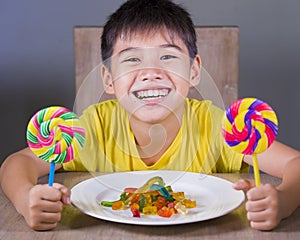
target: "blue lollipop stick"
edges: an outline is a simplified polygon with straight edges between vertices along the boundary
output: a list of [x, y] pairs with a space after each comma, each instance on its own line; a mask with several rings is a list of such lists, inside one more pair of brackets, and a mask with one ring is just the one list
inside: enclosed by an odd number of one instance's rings
[[50, 165], [50, 169], [48, 181], [48, 186], [53, 186], [54, 179], [55, 169], [55, 162], [51, 162]]

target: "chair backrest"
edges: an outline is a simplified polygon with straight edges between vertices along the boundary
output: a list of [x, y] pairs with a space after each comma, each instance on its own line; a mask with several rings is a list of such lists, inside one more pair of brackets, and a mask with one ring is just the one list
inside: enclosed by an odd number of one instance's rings
[[[225, 107], [238, 98], [238, 79], [239, 29], [238, 27], [195, 27], [197, 35], [197, 43], [198, 51], [201, 57], [202, 63], [205, 69], [214, 81], [219, 91], [224, 102]], [[76, 26], [74, 29], [75, 66], [75, 86], [76, 94], [87, 75], [101, 63], [101, 39], [102, 27]], [[194, 98], [199, 98], [197, 89], [191, 89], [190, 92], [189, 97]], [[111, 98], [111, 96], [105, 95], [100, 99], [103, 100]]]

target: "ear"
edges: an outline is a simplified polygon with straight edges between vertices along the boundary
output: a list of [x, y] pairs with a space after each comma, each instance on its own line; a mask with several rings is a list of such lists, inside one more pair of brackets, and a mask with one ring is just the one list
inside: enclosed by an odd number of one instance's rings
[[105, 65], [102, 65], [101, 68], [101, 75], [105, 90], [106, 93], [109, 94], [114, 94], [114, 90], [113, 85], [112, 77], [110, 72]]
[[200, 81], [200, 74], [202, 65], [200, 56], [198, 55], [196, 55], [191, 65], [191, 66], [190, 83], [191, 87], [198, 85]]

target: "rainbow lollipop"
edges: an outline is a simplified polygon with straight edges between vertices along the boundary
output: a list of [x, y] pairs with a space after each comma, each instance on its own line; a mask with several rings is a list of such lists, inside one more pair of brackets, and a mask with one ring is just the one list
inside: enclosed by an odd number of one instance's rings
[[78, 153], [78, 151], [82, 148], [85, 141], [85, 135], [84, 128], [82, 127], [78, 118], [75, 114], [66, 108], [56, 106], [46, 108], [39, 111], [32, 117], [28, 124], [26, 136], [28, 145], [34, 154], [43, 160], [50, 163], [50, 170], [48, 183], [49, 187], [53, 185], [55, 168], [56, 163], [62, 163], [71, 161]]
[[278, 128], [278, 121], [275, 113], [269, 105], [260, 100], [253, 98], [246, 98], [235, 101], [226, 111], [226, 115], [222, 131], [222, 133], [226, 143], [234, 150], [241, 153], [253, 156], [253, 162], [254, 174], [256, 186], [260, 186], [260, 178], [257, 158], [257, 154], [266, 150], [273, 142], [277, 136]]

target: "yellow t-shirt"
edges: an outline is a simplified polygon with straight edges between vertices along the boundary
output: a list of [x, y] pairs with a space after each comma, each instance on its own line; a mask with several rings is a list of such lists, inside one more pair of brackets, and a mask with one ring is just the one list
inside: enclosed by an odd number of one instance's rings
[[221, 135], [221, 127], [223, 116], [223, 111], [211, 104], [211, 101], [202, 101], [186, 99], [185, 104], [185, 111], [183, 115], [181, 127], [176, 137], [168, 149], [155, 164], [148, 166], [140, 159], [134, 136], [130, 128], [129, 120], [127, 112], [122, 107], [117, 100], [111, 100], [92, 105], [86, 109], [80, 118], [86, 131], [86, 141], [84, 147], [77, 158], [70, 162], [63, 164], [63, 169], [67, 171], [113, 172], [126, 171], [153, 170], [177, 170], [204, 173], [208, 174], [217, 172], [222, 173], [231, 173], [244, 172], [248, 170], [243, 163], [243, 155], [232, 151], [224, 142]]

